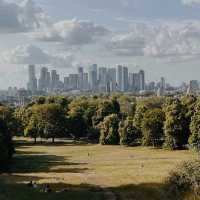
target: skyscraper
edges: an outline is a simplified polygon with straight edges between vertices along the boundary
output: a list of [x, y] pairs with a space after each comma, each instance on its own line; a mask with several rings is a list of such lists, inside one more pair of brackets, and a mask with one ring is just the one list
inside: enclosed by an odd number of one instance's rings
[[191, 80], [189, 84], [188, 91], [187, 89], [187, 94], [192, 94], [196, 93], [199, 89], [199, 82], [196, 80]]
[[69, 74], [69, 81], [70, 89], [73, 90], [77, 90], [78, 88], [78, 78], [79, 78], [78, 74]]
[[27, 88], [29, 90], [33, 93], [35, 93], [37, 90], [37, 81], [35, 71], [35, 65], [29, 65], [28, 70], [28, 75], [29, 73]]
[[110, 84], [110, 88], [111, 92], [116, 91], [117, 86], [116, 75], [116, 69], [114, 68], [109, 68], [107, 72], [107, 78]]
[[159, 96], [163, 96], [165, 93], [166, 85], [165, 78], [163, 77], [161, 77], [161, 79], [159, 83], [158, 82], [158, 86], [157, 95]]
[[69, 78], [70, 77], [64, 77], [64, 89], [66, 92], [69, 88], [70, 83]]
[[122, 79], [123, 73], [122, 75], [123, 71], [123, 67], [120, 65], [118, 65], [117, 68], [117, 89], [120, 91], [122, 91]]
[[44, 67], [41, 68], [41, 69], [39, 81], [38, 86], [39, 91], [47, 91], [48, 89], [48, 77], [49, 79], [48, 75], [49, 77], [48, 72], [48, 68]]
[[128, 82], [128, 68], [127, 67], [123, 67], [122, 72], [122, 86], [121, 91], [125, 92], [128, 91], [128, 85], [129, 87]]
[[78, 89], [81, 90], [83, 89], [83, 77], [84, 71], [83, 67], [79, 67], [78, 70]]
[[94, 65], [90, 66], [89, 71], [89, 81], [90, 89], [94, 91], [97, 89], [97, 67], [98, 69], [97, 64], [92, 64]]
[[83, 88], [84, 90], [88, 90], [89, 88], [89, 82], [88, 77], [88, 73], [84, 73], [83, 76]]
[[144, 91], [145, 89], [145, 72], [142, 70], [139, 71], [140, 85], [140, 91]]
[[129, 73], [129, 89], [130, 91], [134, 91], [134, 73]]
[[51, 76], [50, 72], [47, 72], [47, 90], [50, 91], [51, 91]]
[[51, 91], [57, 90], [56, 89], [58, 84], [57, 79], [58, 79], [57, 75], [57, 71], [56, 70], [52, 70], [51, 73]]
[[106, 91], [107, 83], [107, 68], [103, 67], [100, 67], [99, 70], [99, 78], [98, 79], [99, 83], [98, 81], [99, 85], [99, 89], [101, 92], [105, 92]]

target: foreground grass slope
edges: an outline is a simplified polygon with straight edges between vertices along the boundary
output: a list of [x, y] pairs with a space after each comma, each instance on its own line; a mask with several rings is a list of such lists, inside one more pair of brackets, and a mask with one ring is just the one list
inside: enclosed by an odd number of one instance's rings
[[[10, 200], [12, 199], [17, 200], [48, 199], [63, 199], [65, 198], [77, 200], [82, 199], [93, 200], [104, 199], [103, 193], [100, 190], [100, 188], [109, 188], [117, 195], [119, 199], [126, 200], [132, 199], [137, 200], [151, 200], [169, 199], [163, 189], [163, 184], [170, 171], [179, 163], [183, 161], [198, 157], [194, 153], [187, 151], [169, 151], [138, 147], [134, 148], [130, 148], [115, 146], [105, 146], [85, 144], [81, 142], [77, 143], [70, 141], [65, 141], [64, 143], [35, 145], [25, 142], [17, 147], [17, 154], [14, 159], [14, 164], [11, 170], [12, 174], [1, 176], [0, 185], [1, 190], [0, 195], [0, 199]], [[46, 183], [50, 184], [54, 191], [64, 188], [68, 188], [69, 192], [58, 194], [47, 195], [31, 190], [24, 184], [31, 180], [37, 181], [38, 185]]]

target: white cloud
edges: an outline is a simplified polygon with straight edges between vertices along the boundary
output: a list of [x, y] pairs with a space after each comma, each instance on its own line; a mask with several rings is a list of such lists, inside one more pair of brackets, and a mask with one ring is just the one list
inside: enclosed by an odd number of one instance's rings
[[196, 4], [200, 4], [200, 0], [181, 0], [184, 5], [186, 5], [190, 6]]
[[21, 46], [18, 46], [14, 49], [0, 53], [0, 63], [5, 64], [14, 64], [19, 65], [34, 64], [38, 64], [51, 65], [62, 68], [68, 68], [72, 67], [76, 64], [75, 59], [75, 58], [71, 53], [55, 54], [53, 55], [40, 49], [41, 48], [31, 45], [25, 45]]
[[200, 21], [188, 21], [166, 22], [162, 21], [153, 24], [148, 22], [133, 23], [131, 28], [128, 33], [123, 33], [114, 35], [111, 40], [106, 44], [107, 48], [113, 52], [118, 55], [135, 56], [147, 56], [161, 58], [184, 57], [199, 57], [200, 53]]
[[34, 38], [42, 41], [53, 42], [62, 42], [68, 45], [83, 45], [91, 43], [105, 36], [109, 33], [109, 30], [102, 26], [98, 25], [95, 24], [89, 21], [80, 21], [75, 19], [73, 20], [67, 20], [58, 22], [52, 25], [45, 28], [39, 30], [33, 34]]
[[0, 0], [0, 33], [13, 33], [24, 32], [36, 29], [47, 23], [48, 23], [48, 18], [47, 16], [41, 8], [36, 6], [34, 2], [31, 0], [12, 1], [4, 0]]

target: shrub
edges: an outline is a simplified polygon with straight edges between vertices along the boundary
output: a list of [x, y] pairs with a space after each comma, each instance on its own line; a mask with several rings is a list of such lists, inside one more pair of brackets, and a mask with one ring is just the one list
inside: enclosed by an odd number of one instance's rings
[[185, 193], [191, 193], [195, 195], [200, 197], [200, 160], [193, 160], [195, 161], [185, 162], [179, 166], [176, 170], [172, 172], [167, 180], [167, 184], [171, 195], [172, 194], [181, 195]]

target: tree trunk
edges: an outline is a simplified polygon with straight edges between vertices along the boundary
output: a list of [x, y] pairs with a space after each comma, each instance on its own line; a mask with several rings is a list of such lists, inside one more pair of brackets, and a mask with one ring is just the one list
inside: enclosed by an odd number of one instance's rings
[[55, 139], [56, 138], [52, 137], [52, 143], [55, 143]]
[[37, 142], [37, 138], [35, 136], [34, 141], [35, 145]]

